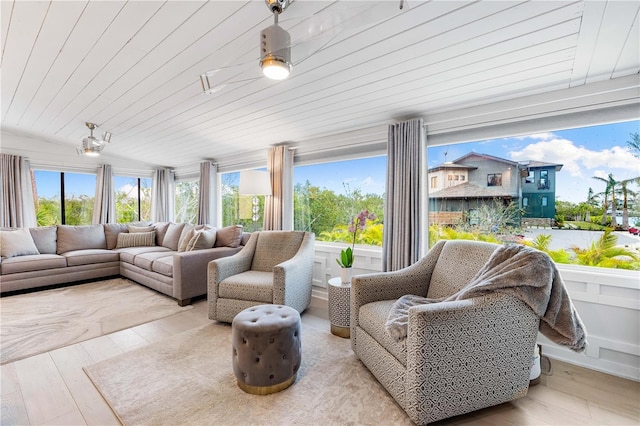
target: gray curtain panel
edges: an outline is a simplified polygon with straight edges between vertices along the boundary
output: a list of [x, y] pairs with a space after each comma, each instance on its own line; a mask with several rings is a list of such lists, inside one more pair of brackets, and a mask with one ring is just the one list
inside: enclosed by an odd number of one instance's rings
[[115, 203], [115, 190], [113, 180], [113, 173], [111, 165], [105, 165], [100, 166], [97, 174], [96, 191], [94, 202], [94, 207], [92, 219], [92, 224], [117, 223]]
[[200, 164], [199, 192], [198, 215], [198, 220], [197, 224], [204, 225], [210, 224], [213, 225], [217, 224], [217, 210], [215, 204], [217, 189], [217, 166], [210, 161], [205, 161]]
[[152, 181], [151, 204], [151, 222], [162, 222], [171, 221], [174, 216], [174, 189], [173, 185], [174, 181], [174, 174], [173, 170], [164, 168], [166, 169], [156, 169], [154, 173]]
[[424, 127], [422, 118], [390, 125], [388, 131], [386, 193], [384, 217], [384, 231], [382, 261], [383, 271], [395, 271], [410, 265], [417, 261], [421, 255], [421, 234], [426, 231], [421, 228], [424, 202], [422, 194], [421, 181], [425, 166], [424, 161], [426, 148]]
[[20, 156], [8, 154], [0, 154], [0, 198], [1, 202], [0, 211], [0, 226], [5, 227], [33, 227], [37, 225], [33, 187], [34, 183], [31, 174], [29, 160]]
[[291, 230], [293, 225], [292, 214], [287, 210], [285, 210], [285, 206], [292, 205], [292, 175], [293, 153], [287, 145], [279, 145], [268, 149], [267, 168], [270, 175], [272, 195], [265, 198], [265, 209], [263, 230]]

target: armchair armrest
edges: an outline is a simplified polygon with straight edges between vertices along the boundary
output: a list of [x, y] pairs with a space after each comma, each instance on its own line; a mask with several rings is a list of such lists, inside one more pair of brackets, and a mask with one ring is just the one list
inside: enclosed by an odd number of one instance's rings
[[304, 237], [299, 249], [293, 257], [273, 267], [274, 278], [273, 285], [273, 301], [277, 304], [283, 304], [293, 307], [301, 312], [308, 307], [311, 297], [313, 278], [314, 245], [315, 235], [307, 232]]
[[[522, 302], [512, 296], [497, 294], [469, 299], [416, 306], [409, 309], [409, 319], [407, 339], [407, 384], [407, 412], [411, 418], [440, 418], [449, 417], [460, 413], [445, 411], [451, 409], [451, 401], [463, 400], [472, 405], [482, 398], [486, 406], [486, 398], [504, 401], [504, 395], [486, 394], [483, 390], [487, 381], [502, 382], [503, 386], [495, 386], [496, 389], [511, 389], [514, 398], [526, 394], [529, 382], [529, 368], [539, 326], [539, 318]], [[450, 386], [451, 380], [465, 380], [466, 386]], [[460, 388], [465, 388], [465, 395], [460, 394]], [[414, 403], [417, 401], [428, 401], [429, 403]], [[452, 368], [457, 374], [451, 374]]]
[[246, 245], [237, 253], [232, 256], [216, 259], [209, 262], [207, 275], [208, 283], [208, 301], [216, 301], [218, 293], [218, 286], [220, 282], [229, 277], [249, 270], [250, 269], [257, 241], [257, 234], [253, 234], [250, 238]]

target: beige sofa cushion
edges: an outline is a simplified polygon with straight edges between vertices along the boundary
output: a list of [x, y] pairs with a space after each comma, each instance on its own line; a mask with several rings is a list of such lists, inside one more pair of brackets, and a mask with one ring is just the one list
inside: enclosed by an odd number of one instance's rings
[[118, 262], [120, 258], [119, 253], [110, 250], [94, 249], [89, 249], [85, 250], [80, 250], [67, 252], [62, 255], [67, 259], [67, 266], [73, 266], [95, 264], [111, 262]]
[[[152, 271], [152, 265], [157, 258], [167, 257], [168, 253], [163, 251], [159, 252], [154, 252], [142, 253], [136, 256], [134, 260], [135, 265], [147, 270]], [[172, 254], [168, 255], [172, 257]]]
[[65, 268], [67, 264], [66, 258], [62, 256], [54, 254], [40, 254], [38, 255], [27, 255], [2, 259], [2, 275], [6, 275], [14, 273], [18, 273], [36, 271], [60, 268]]
[[118, 235], [124, 232], [129, 232], [127, 224], [118, 224], [111, 223], [107, 224], [104, 224], [104, 229], [106, 241], [107, 249], [111, 250], [116, 248]]
[[144, 253], [157, 252], [171, 252], [171, 250], [165, 247], [157, 246], [151, 246], [149, 247], [133, 247], [118, 249], [114, 250], [120, 254], [120, 260], [130, 264], [134, 264], [136, 256]]
[[29, 228], [30, 233], [37, 248], [40, 254], [56, 254], [57, 226], [49, 226], [45, 227], [35, 227]]
[[214, 246], [217, 247], [229, 247], [234, 248], [239, 247], [241, 241], [243, 236], [243, 229], [242, 225], [232, 225], [230, 226], [224, 227], [216, 231], [216, 238]]
[[22, 229], [8, 230], [4, 230], [0, 231], [0, 253], [2, 257], [10, 258], [15, 256], [34, 255], [40, 254], [28, 229], [26, 228], [20, 228]]
[[173, 256], [172, 255], [168, 256], [162, 257], [153, 261], [152, 268], [153, 271], [169, 277], [173, 276], [172, 271], [173, 273]]
[[73, 226], [65, 225], [58, 225], [57, 236], [57, 253], [60, 254], [70, 251], [88, 249], [106, 249], [106, 239], [103, 224], [95, 225]]

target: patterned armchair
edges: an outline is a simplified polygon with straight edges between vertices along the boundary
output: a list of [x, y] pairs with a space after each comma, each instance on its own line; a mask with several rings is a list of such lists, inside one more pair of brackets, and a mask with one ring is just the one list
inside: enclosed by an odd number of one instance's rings
[[232, 256], [211, 261], [208, 266], [208, 315], [210, 319], [231, 323], [236, 314], [249, 307], [262, 304], [280, 304], [289, 306], [301, 313], [309, 306], [311, 300], [315, 237], [312, 233], [297, 231], [262, 231], [253, 233], [241, 251]]
[[411, 294], [432, 298], [444, 298], [457, 292], [468, 283], [487, 261], [498, 245], [480, 242], [455, 240], [438, 242], [423, 259], [399, 271], [356, 276], [352, 279], [351, 302], [351, 342], [353, 351], [415, 423], [424, 424], [506, 402], [527, 395], [531, 360], [537, 338], [539, 319], [527, 305], [514, 297], [502, 294], [414, 306], [409, 309], [407, 338], [398, 342], [386, 332], [385, 323], [394, 302], [403, 295]]

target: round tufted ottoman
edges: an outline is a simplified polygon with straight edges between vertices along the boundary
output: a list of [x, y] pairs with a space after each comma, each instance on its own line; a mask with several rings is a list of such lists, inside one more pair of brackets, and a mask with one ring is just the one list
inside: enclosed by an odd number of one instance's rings
[[247, 393], [262, 395], [278, 392], [285, 389], [294, 383], [301, 361], [300, 320], [300, 315], [296, 310], [290, 307], [281, 305], [259, 305], [244, 310], [235, 316], [232, 323], [233, 369], [239, 387]]

